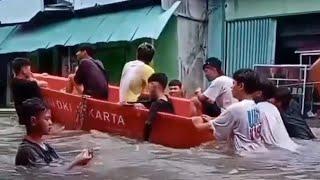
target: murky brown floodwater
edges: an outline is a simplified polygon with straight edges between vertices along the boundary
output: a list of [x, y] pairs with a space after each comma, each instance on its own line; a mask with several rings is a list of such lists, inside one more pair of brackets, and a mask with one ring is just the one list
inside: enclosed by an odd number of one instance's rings
[[[137, 142], [134, 140], [97, 133], [91, 133], [79, 131], [65, 131], [57, 136], [52, 136], [48, 140], [56, 149], [59, 154], [67, 159], [71, 159], [84, 148], [92, 147], [96, 149], [94, 158], [88, 166], [75, 169], [67, 173], [58, 172], [49, 168], [37, 169], [27, 169], [14, 166], [15, 153], [24, 133], [24, 128], [8, 118], [10, 117], [0, 118], [0, 179], [40, 179], [38, 178], [55, 179], [59, 178], [68, 179], [121, 179], [136, 180], [157, 179], [161, 180], [166, 179], [259, 179], [320, 179], [320, 141], [295, 141], [302, 146], [299, 150], [299, 153], [294, 153], [278, 149], [273, 149], [265, 153], [253, 154], [246, 157], [241, 157], [222, 153], [216, 145], [210, 144], [200, 147], [189, 149], [178, 150], [148, 143]], [[319, 137], [320, 133], [320, 129], [312, 129], [315, 134]]]

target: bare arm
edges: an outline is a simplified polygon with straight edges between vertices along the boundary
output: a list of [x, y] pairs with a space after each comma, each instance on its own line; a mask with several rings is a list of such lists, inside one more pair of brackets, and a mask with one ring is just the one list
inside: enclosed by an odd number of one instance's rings
[[212, 130], [213, 128], [211, 124], [209, 123], [211, 122], [205, 122], [202, 117], [198, 116], [197, 117], [193, 117], [192, 120], [193, 123], [197, 130], [198, 129], [199, 131], [208, 130]]

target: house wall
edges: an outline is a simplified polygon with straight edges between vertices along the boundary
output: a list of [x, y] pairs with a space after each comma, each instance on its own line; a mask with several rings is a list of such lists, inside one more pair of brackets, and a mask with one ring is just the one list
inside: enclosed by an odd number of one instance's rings
[[251, 18], [264, 17], [271, 17], [284, 16], [301, 14], [305, 14], [317, 12], [320, 12], [320, 0], [226, 0], [225, 7], [225, 15], [227, 21]]

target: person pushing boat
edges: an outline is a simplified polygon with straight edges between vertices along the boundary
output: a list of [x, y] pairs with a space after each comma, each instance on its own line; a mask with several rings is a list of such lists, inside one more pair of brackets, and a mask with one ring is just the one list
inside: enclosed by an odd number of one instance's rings
[[298, 103], [292, 98], [292, 95], [288, 88], [284, 87], [278, 87], [276, 91], [273, 98], [272, 99], [272, 103], [277, 107], [281, 114], [282, 119], [290, 137], [307, 140], [316, 138], [315, 136], [308, 125], [306, 121], [302, 116], [300, 112], [300, 107]]
[[238, 99], [239, 101], [227, 107], [217, 118], [211, 119], [206, 116], [202, 117], [196, 117], [192, 118], [193, 123], [198, 130], [213, 130], [215, 138], [219, 141], [226, 141], [232, 146], [236, 153], [241, 153], [247, 151], [265, 150], [265, 148], [261, 138], [261, 123], [260, 113], [254, 100], [253, 99], [254, 95], [259, 89], [259, 77], [257, 73], [250, 69], [240, 69], [234, 73], [233, 77], [234, 81], [234, 85], [232, 89], [232, 93], [234, 97]]
[[276, 88], [273, 83], [273, 82], [265, 78], [261, 78], [260, 85], [260, 90], [255, 100], [257, 102], [257, 106], [259, 110], [262, 121], [262, 125], [261, 134], [262, 138], [266, 144], [290, 150], [291, 151], [297, 151], [298, 145], [292, 141], [286, 129], [282, 119], [279, 111], [276, 106], [269, 102], [269, 101], [273, 96], [275, 94]]
[[[172, 104], [169, 98], [165, 93], [166, 85], [167, 87], [168, 80], [167, 76], [163, 73], [153, 73], [148, 79], [149, 100], [148, 100], [143, 103], [136, 103], [135, 106], [137, 108], [148, 108], [149, 110], [149, 114], [147, 119], [146, 124], [144, 135], [144, 140], [149, 140], [150, 134], [152, 130], [152, 125], [155, 120], [156, 120], [157, 114], [159, 112], [174, 113], [174, 109]], [[146, 98], [142, 97], [141, 98], [145, 100], [145, 99]], [[139, 102], [139, 97], [138, 100]]]

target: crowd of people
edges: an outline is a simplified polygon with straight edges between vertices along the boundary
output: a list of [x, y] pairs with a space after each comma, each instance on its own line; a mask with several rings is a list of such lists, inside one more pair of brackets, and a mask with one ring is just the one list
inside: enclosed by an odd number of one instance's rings
[[[272, 82], [260, 75], [252, 69], [241, 69], [235, 72], [232, 77], [225, 76], [219, 59], [212, 57], [206, 60], [203, 66], [203, 71], [207, 79], [211, 82], [209, 87], [203, 91], [199, 88], [190, 99], [193, 105], [192, 120], [194, 127], [200, 131], [212, 130], [215, 137], [218, 141], [227, 141], [236, 152], [261, 150], [270, 145], [291, 150], [295, 150], [298, 146], [289, 138], [311, 139], [315, 137], [300, 113], [298, 106], [287, 88], [276, 88]], [[34, 166], [42, 163], [46, 164], [60, 158], [49, 144], [44, 143], [42, 136], [48, 134], [52, 126], [50, 108], [43, 102], [40, 87], [46, 87], [48, 83], [34, 79], [30, 67], [30, 61], [25, 58], [16, 58], [12, 64], [14, 75], [11, 84], [12, 93], [20, 124], [26, 125], [27, 134], [20, 145], [16, 158], [16, 165]], [[186, 98], [185, 90], [180, 80], [171, 80], [168, 84], [168, 77], [163, 73], [156, 73], [150, 65], [155, 53], [154, 45], [147, 43], [142, 43], [137, 50], [137, 59], [129, 62], [124, 65], [120, 81], [119, 104], [132, 106], [139, 109], [149, 109], [149, 116], [145, 125], [144, 139], [148, 141], [153, 123], [156, 119], [158, 112], [175, 113], [174, 107], [171, 102], [171, 97]], [[99, 99], [108, 100], [108, 72], [100, 61], [93, 58], [91, 47], [82, 46], [75, 54], [80, 62], [75, 74], [69, 75], [67, 86], [63, 91], [67, 93], [84, 94]], [[86, 164], [92, 157], [92, 153], [88, 150], [84, 150], [68, 168], [69, 169], [77, 165]], [[165, 90], [169, 88], [168, 95]]]

